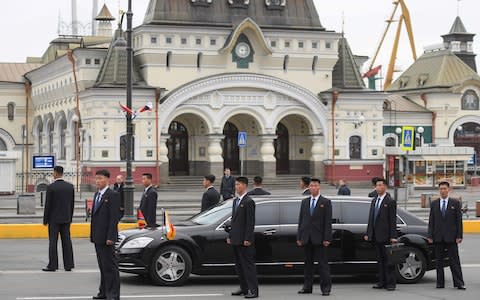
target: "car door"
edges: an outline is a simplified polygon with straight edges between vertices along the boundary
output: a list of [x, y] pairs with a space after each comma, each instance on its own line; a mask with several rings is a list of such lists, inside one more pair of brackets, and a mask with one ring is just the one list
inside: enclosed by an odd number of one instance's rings
[[269, 266], [270, 264], [275, 263], [276, 252], [279, 246], [278, 240], [279, 228], [279, 205], [277, 201], [267, 201], [263, 202], [256, 203], [255, 230], [256, 261], [258, 266]]

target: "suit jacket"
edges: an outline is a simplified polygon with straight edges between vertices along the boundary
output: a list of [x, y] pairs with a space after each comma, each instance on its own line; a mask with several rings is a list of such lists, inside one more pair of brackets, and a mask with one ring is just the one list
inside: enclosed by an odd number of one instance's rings
[[312, 244], [319, 245], [323, 243], [323, 241], [332, 241], [332, 206], [330, 200], [320, 195], [317, 200], [313, 215], [310, 214], [310, 207], [311, 197], [308, 197], [302, 200], [299, 216], [297, 235], [297, 239], [306, 245], [310, 240]]
[[350, 190], [347, 186], [343, 185], [344, 186], [340, 186], [340, 188], [338, 190], [337, 194], [340, 195], [351, 195], [351, 191]]
[[148, 227], [155, 227], [156, 225], [156, 221], [157, 203], [158, 195], [156, 189], [152, 186], [151, 186], [143, 193], [140, 204], [139, 208], [142, 212], [144, 216], [147, 228]]
[[120, 208], [125, 208], [125, 204], [124, 189], [124, 183], [120, 184], [115, 183], [113, 187], [113, 190], [119, 193], [120, 197]]
[[[90, 237], [92, 243], [105, 245], [107, 240], [110, 240], [116, 242], [118, 238], [118, 215], [120, 202], [120, 198], [118, 193], [108, 188], [103, 195], [97, 207], [94, 200], [91, 219], [91, 228]], [[95, 200], [98, 192], [94, 195]]]
[[267, 191], [260, 187], [256, 187], [258, 188], [255, 188], [248, 192], [247, 195], [271, 195], [271, 193]]
[[60, 224], [71, 223], [73, 215], [74, 207], [74, 186], [67, 182], [62, 179], [58, 179], [47, 187], [43, 222], [45, 225], [55, 223]]
[[454, 243], [458, 239], [463, 239], [463, 228], [461, 208], [461, 204], [457, 199], [449, 198], [446, 207], [445, 217], [442, 215], [440, 206], [441, 200], [439, 199], [433, 201], [431, 205], [428, 228], [428, 238], [432, 238], [434, 242], [439, 242]]
[[255, 219], [255, 210], [256, 206], [254, 201], [246, 194], [241, 201], [237, 208], [235, 208], [235, 201], [233, 201], [232, 208], [231, 229], [229, 233], [229, 237], [232, 245], [242, 245], [245, 240], [250, 242], [253, 244], [255, 239], [254, 235]]
[[201, 207], [201, 211], [204, 211], [212, 207], [218, 203], [219, 203], [220, 199], [220, 195], [217, 190], [213, 187], [209, 187], [203, 194], [202, 198]]
[[391, 197], [387, 192], [382, 202], [377, 216], [375, 222], [374, 219], [375, 206], [377, 198], [374, 198], [371, 203], [369, 214], [369, 218], [367, 230], [367, 233], [369, 241], [373, 241], [379, 243], [388, 243], [392, 239], [396, 239], [398, 235], [396, 228], [396, 202]]
[[235, 196], [235, 177], [233, 176], [229, 176], [228, 179], [225, 175], [224, 177], [223, 175], [220, 188], [220, 193], [222, 196], [224, 200], [232, 198]]

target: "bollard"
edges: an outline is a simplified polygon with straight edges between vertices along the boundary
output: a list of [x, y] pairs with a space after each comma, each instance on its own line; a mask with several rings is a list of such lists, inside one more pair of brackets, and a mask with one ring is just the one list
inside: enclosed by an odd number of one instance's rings
[[44, 191], [40, 192], [40, 201], [41, 199], [40, 206], [43, 207], [44, 207], [44, 196], [43, 192]]

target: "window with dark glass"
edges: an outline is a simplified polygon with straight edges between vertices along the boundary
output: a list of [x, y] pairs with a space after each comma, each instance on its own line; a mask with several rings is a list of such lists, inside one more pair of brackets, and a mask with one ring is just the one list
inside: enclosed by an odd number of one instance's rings
[[278, 225], [279, 223], [279, 206], [278, 202], [276, 202], [264, 203], [266, 202], [258, 204], [256, 206], [255, 212], [256, 210], [255, 219], [255, 225]]
[[13, 102], [9, 102], [11, 103], [8, 103], [7, 108], [8, 116], [8, 120], [12, 121], [14, 120], [15, 108], [15, 104]]
[[462, 110], [479, 110], [479, 98], [477, 94], [474, 90], [469, 89], [463, 94], [462, 99]]
[[396, 139], [393, 137], [387, 137], [385, 141], [385, 146], [388, 147], [395, 147], [396, 145]]
[[350, 159], [361, 159], [361, 137], [359, 136], [351, 136], [349, 140]]
[[351, 202], [342, 202], [342, 216], [340, 222], [344, 224], [368, 224], [369, 213], [370, 209], [370, 202], [357, 202], [359, 203]]

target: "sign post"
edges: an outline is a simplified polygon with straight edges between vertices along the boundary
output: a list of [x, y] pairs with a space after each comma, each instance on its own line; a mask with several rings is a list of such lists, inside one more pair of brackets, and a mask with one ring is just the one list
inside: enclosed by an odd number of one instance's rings
[[402, 142], [401, 149], [406, 151], [405, 160], [406, 162], [405, 167], [406, 191], [405, 208], [406, 210], [407, 203], [410, 193], [409, 179], [410, 175], [409, 164], [408, 155], [409, 157], [409, 151], [414, 150], [415, 138], [415, 128], [411, 126], [403, 126], [402, 129]]
[[241, 167], [241, 176], [245, 175], [244, 174], [244, 162], [246, 154], [247, 138], [247, 132], [241, 131], [239, 132], [238, 133], [238, 139], [237, 143], [240, 149], [241, 154], [240, 152], [241, 159], [240, 157]]

